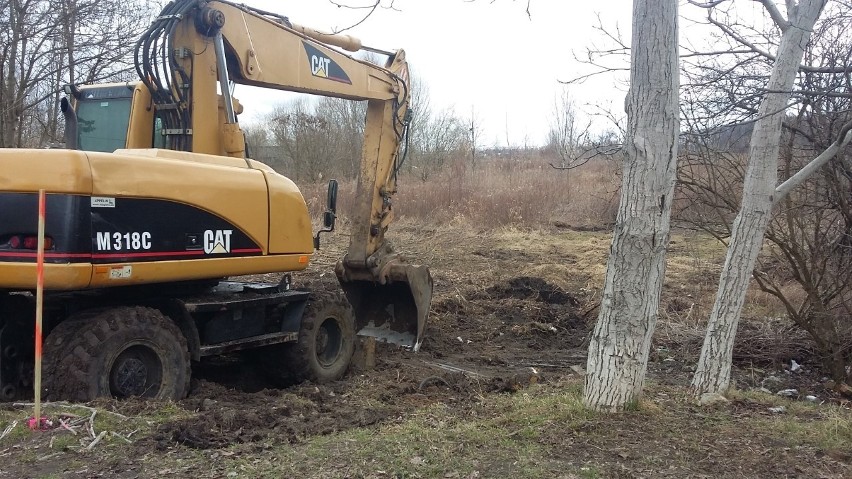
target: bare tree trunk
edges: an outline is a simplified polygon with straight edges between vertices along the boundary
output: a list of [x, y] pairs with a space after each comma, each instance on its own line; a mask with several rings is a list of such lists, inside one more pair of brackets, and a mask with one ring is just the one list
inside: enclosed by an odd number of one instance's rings
[[17, 59], [22, 35], [20, 17], [20, 5], [14, 1], [9, 3], [9, 36], [10, 40], [7, 52], [5, 68], [5, 76], [3, 102], [0, 113], [2, 117], [0, 125], [2, 140], [1, 148], [15, 147], [16, 131], [19, 127], [16, 114], [18, 93], [18, 81], [16, 77]]
[[750, 278], [762, 245], [766, 228], [771, 216], [777, 179], [777, 171], [782, 123], [796, 74], [813, 27], [827, 0], [800, 0], [797, 5], [788, 1], [788, 19], [784, 20], [769, 0], [763, 0], [764, 4], [782, 31], [782, 36], [771, 75], [758, 111], [758, 116], [752, 135], [741, 209], [733, 224], [732, 235], [700, 357], [692, 383], [692, 389], [695, 394], [725, 392], [729, 386], [734, 339]]
[[653, 331], [656, 323], [665, 270], [665, 257], [669, 240], [670, 214], [676, 174], [677, 142], [679, 127], [678, 92], [679, 86], [677, 0], [635, 0], [633, 6], [633, 26], [631, 53], [631, 84], [626, 103], [628, 122], [625, 143], [624, 173], [620, 204], [608, 262], [606, 279], [599, 316], [589, 347], [584, 399], [586, 405], [596, 410], [616, 411], [638, 401], [641, 396]]

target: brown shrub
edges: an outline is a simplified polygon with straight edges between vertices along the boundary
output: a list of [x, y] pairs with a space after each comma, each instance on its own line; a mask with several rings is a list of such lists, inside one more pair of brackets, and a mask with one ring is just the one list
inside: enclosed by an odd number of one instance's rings
[[[579, 229], [605, 230], [612, 226], [617, 210], [619, 181], [617, 162], [606, 159], [594, 160], [580, 167], [570, 170], [557, 170], [550, 167], [542, 158], [509, 160], [504, 159], [482, 160], [475, 169], [462, 159], [452, 162], [441, 172], [423, 181], [413, 175], [402, 174], [398, 181], [398, 193], [394, 198], [395, 215], [434, 224], [444, 223], [460, 218], [477, 227], [490, 228], [510, 225], [522, 227], [538, 227], [546, 225]], [[313, 214], [319, 215], [325, 206], [326, 188], [324, 184], [299, 185]], [[347, 217], [351, 211], [354, 181], [343, 181], [340, 186], [339, 213]]]

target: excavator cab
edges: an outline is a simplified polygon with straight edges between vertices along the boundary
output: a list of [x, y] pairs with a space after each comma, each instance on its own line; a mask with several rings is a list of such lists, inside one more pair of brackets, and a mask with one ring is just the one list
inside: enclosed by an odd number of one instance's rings
[[122, 148], [149, 148], [158, 146], [153, 136], [153, 111], [150, 94], [141, 82], [129, 82], [98, 85], [66, 85], [65, 90], [66, 96], [61, 103], [61, 108], [65, 121], [65, 140], [66, 148], [109, 153]]
[[[141, 80], [135, 82], [86, 85], [66, 85], [64, 89], [66, 96], [61, 103], [61, 110], [65, 119], [65, 140], [67, 148], [88, 151], [111, 152], [121, 149], [170, 148], [167, 140], [169, 132], [164, 123], [162, 113], [155, 108], [148, 89]], [[218, 120], [223, 123], [225, 114], [224, 99], [221, 95], [217, 95], [218, 109]], [[243, 108], [239, 101], [232, 96], [231, 100], [235, 114], [241, 113]], [[221, 135], [217, 128], [210, 136]]]

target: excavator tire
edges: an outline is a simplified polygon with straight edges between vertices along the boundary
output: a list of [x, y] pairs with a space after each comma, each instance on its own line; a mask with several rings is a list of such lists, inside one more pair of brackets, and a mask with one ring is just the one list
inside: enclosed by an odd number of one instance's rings
[[350, 365], [355, 343], [354, 318], [351, 306], [341, 293], [327, 292], [314, 292], [308, 301], [301, 322], [298, 341], [294, 342], [272, 345], [257, 349], [245, 351], [247, 357], [256, 364], [262, 374], [278, 387], [287, 387], [306, 380], [321, 383], [334, 381], [343, 377]]
[[151, 307], [121, 307], [85, 312], [58, 325], [48, 336], [44, 350], [46, 396], [50, 398], [77, 401], [87, 401], [100, 397], [140, 397], [163, 400], [176, 400], [184, 398], [188, 394], [190, 377], [190, 358], [186, 340], [177, 326], [159, 311]]
[[42, 368], [43, 372], [42, 396], [50, 400], [59, 400], [62, 393], [62, 381], [64, 373], [60, 372], [61, 361], [68, 356], [68, 346], [72, 339], [88, 320], [102, 313], [104, 309], [92, 309], [70, 316], [53, 328], [44, 340]]
[[309, 298], [301, 323], [298, 341], [286, 350], [285, 359], [295, 380], [300, 381], [308, 380], [318, 383], [332, 382], [341, 379], [349, 369], [355, 345], [354, 314], [350, 305], [343, 294], [332, 292], [316, 292]]

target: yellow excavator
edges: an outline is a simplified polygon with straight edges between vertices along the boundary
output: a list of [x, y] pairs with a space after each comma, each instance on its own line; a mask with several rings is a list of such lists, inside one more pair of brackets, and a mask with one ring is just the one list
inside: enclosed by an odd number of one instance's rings
[[[368, 49], [351, 36], [325, 34], [290, 22], [287, 17], [226, 1], [174, 0], [165, 7], [136, 45], [135, 58], [139, 82], [67, 86], [62, 108], [66, 124], [66, 149], [0, 150], [0, 399], [12, 400], [32, 393], [33, 349], [39, 190], [46, 190], [44, 342], [44, 391], [48, 398], [87, 400], [101, 396], [179, 399], [188, 394], [192, 360], [246, 350], [270, 376], [286, 380], [337, 381], [348, 371], [357, 335], [370, 336], [417, 350], [422, 342], [432, 295], [432, 280], [427, 267], [408, 264], [384, 238], [393, 213], [401, 146], [410, 124], [410, 87], [405, 52]], [[315, 235], [303, 195], [291, 180], [264, 164], [249, 158], [237, 117], [243, 108], [230, 92], [233, 83], [368, 102], [349, 249], [334, 268], [343, 292], [294, 289], [289, 274], [307, 268], [322, 233], [335, 230], [337, 183], [331, 180], [323, 226]], [[285, 273], [279, 285], [231, 280], [227, 278], [271, 272]], [[352, 52], [365, 49], [388, 56], [383, 66], [354, 58], [339, 49]]]

